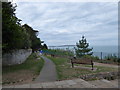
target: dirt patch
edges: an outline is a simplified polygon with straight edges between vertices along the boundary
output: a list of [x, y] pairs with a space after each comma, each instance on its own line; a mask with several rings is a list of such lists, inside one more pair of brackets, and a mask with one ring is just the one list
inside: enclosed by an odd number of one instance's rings
[[4, 73], [2, 77], [3, 85], [9, 85], [7, 84], [12, 85], [23, 84], [27, 83], [31, 83], [37, 76], [38, 75], [35, 75], [33, 71], [27, 70], [23, 70], [19, 71], [5, 74]]
[[108, 64], [100, 63], [94, 62], [94, 65], [98, 66], [102, 66], [109, 67], [118, 68], [118, 65]]

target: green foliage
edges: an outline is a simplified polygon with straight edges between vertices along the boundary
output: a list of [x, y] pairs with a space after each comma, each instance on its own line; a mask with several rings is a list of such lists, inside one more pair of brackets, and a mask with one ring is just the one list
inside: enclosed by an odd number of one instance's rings
[[96, 56], [84, 55], [83, 58], [86, 58], [94, 60], [99, 60], [99, 57]]
[[[16, 17], [14, 12], [15, 12], [16, 5], [14, 6], [10, 3], [12, 2], [3, 2], [2, 5], [2, 28], [3, 26], [2, 31], [2, 37], [3, 41], [2, 39], [3, 48], [2, 46], [3, 52], [3, 53], [14, 49], [19, 49], [23, 48], [28, 47], [31, 45], [27, 43], [26, 40], [28, 40], [27, 34], [26, 34], [20, 24], [20, 22], [21, 20]], [[26, 43], [28, 44], [25, 44]]]
[[[78, 78], [89, 75], [94, 74], [92, 75], [100, 73], [103, 72], [101, 73], [106, 72], [114, 72], [112, 71], [116, 72], [114, 71], [118, 72], [118, 68], [109, 67], [105, 66], [95, 66], [93, 67], [97, 69], [94, 71], [88, 69], [78, 68], [71, 68], [71, 63], [70, 65], [67, 61], [69, 60], [67, 58], [63, 58], [57, 57], [58, 58], [53, 57], [49, 57], [48, 55], [48, 59], [49, 58], [55, 63], [58, 76], [58, 79], [61, 80], [69, 79]], [[86, 67], [90, 68], [92, 66], [90, 65], [77, 64], [79, 65], [76, 67], [80, 67], [78, 66], [82, 67]]]
[[114, 54], [113, 55], [111, 54], [107, 56], [105, 56], [105, 59], [111, 61], [116, 62], [120, 62], [118, 57]]
[[81, 57], [85, 55], [92, 55], [94, 53], [92, 52], [91, 52], [93, 48], [87, 48], [89, 47], [89, 43], [87, 43], [87, 40], [83, 37], [85, 36], [82, 36], [82, 40], [79, 40], [78, 44], [77, 42], [76, 44], [77, 48], [75, 48], [76, 52], [76, 55], [79, 57]]
[[53, 54], [59, 56], [73, 56], [73, 52], [71, 51], [60, 49], [50, 49], [42, 51], [47, 54]]
[[34, 51], [40, 49], [38, 48], [42, 48], [41, 42], [42, 44], [42, 42], [39, 37], [38, 39], [37, 36], [38, 31], [34, 30], [33, 29], [33, 28], [26, 24], [25, 24], [22, 26], [29, 35], [29, 41], [31, 41], [31, 47], [33, 50]]
[[120, 58], [118, 58], [118, 63], [120, 63]]
[[2, 5], [2, 40], [3, 38], [2, 43], [3, 54], [4, 53], [5, 53], [15, 49], [23, 49], [32, 48], [34, 52], [36, 50], [37, 50], [43, 46], [41, 46], [41, 42], [40, 38], [37, 38], [37, 35], [38, 31], [34, 30], [29, 26], [26, 24], [22, 26], [20, 23], [21, 20], [16, 17], [15, 12], [17, 5], [16, 7], [16, 3], [14, 6], [11, 2], [3, 2]]
[[48, 49], [47, 45], [45, 43], [43, 46], [43, 49]]
[[16, 65], [8, 66], [2, 66], [3, 71], [2, 69], [4, 75], [5, 74], [6, 74], [10, 72], [16, 72], [22, 70], [30, 70], [34, 71], [35, 74], [39, 74], [39, 73], [42, 68], [44, 64], [44, 60], [43, 59], [37, 60], [36, 61], [37, 57], [36, 53], [32, 53], [27, 59], [24, 63]]
[[[6, 50], [7, 52], [7, 49], [11, 49], [16, 47], [10, 47], [13, 45], [13, 41], [12, 42], [13, 38], [14, 38], [14, 40], [17, 39], [19, 40], [18, 37], [15, 36], [18, 36], [14, 34], [16, 33], [15, 32], [19, 31], [17, 32], [20, 33], [20, 31], [16, 30], [18, 26], [16, 23], [18, 21], [16, 17], [15, 16], [15, 12], [14, 14], [15, 8], [15, 6], [14, 8], [10, 2], [8, 3], [3, 2], [2, 5], [2, 25], [3, 29], [2, 27], [3, 31], [2, 32], [3, 36], [2, 34], [3, 42], [3, 50]], [[15, 39], [14, 37], [16, 37]]]
[[22, 34], [23, 36], [23, 42], [24, 40], [23, 47], [26, 48], [30, 48], [31, 46], [31, 44], [30, 35], [24, 30]]

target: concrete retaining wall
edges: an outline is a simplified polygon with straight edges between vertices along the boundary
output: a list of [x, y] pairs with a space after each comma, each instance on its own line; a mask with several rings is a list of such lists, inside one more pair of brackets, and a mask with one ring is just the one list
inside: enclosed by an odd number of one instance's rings
[[30, 54], [31, 56], [32, 50], [33, 49], [22, 49], [18, 50], [12, 51], [12, 53], [7, 53], [2, 56], [2, 64], [5, 65], [11, 65], [20, 64], [24, 62], [27, 58]]

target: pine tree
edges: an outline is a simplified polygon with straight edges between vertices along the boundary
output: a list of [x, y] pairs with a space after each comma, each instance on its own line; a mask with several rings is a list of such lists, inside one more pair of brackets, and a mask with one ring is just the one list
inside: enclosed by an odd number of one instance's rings
[[76, 54], [76, 56], [81, 57], [85, 55], [92, 55], [94, 53], [92, 52], [91, 52], [93, 48], [87, 48], [89, 47], [89, 43], [87, 43], [87, 41], [85, 37], [83, 36], [82, 35], [82, 40], [79, 40], [78, 44], [77, 42], [76, 44], [77, 48], [75, 48]]

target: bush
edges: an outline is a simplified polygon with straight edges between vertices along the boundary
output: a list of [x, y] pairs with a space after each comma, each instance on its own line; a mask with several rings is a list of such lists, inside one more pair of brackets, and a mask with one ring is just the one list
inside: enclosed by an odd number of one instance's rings
[[48, 54], [52, 54], [60, 56], [73, 56], [73, 52], [71, 51], [60, 49], [51, 49], [47, 50], [43, 50], [43, 53]]
[[111, 61], [115, 62], [119, 62], [119, 59], [118, 58], [115, 54], [111, 55], [113, 54], [106, 56], [105, 59]]
[[99, 57], [95, 56], [88, 55], [84, 55], [83, 58], [86, 58], [94, 60], [99, 60]]
[[14, 6], [13, 3], [9, 2], [2, 2], [2, 48], [3, 52], [2, 53], [10, 52], [11, 50], [20, 49], [32, 48], [34, 51], [37, 50], [43, 46], [41, 46], [41, 42], [40, 38], [37, 38], [37, 35], [38, 31], [34, 30], [32, 30], [34, 29], [26, 24], [25, 25], [21, 25], [20, 21], [22, 21], [16, 17], [15, 13], [17, 5]]

